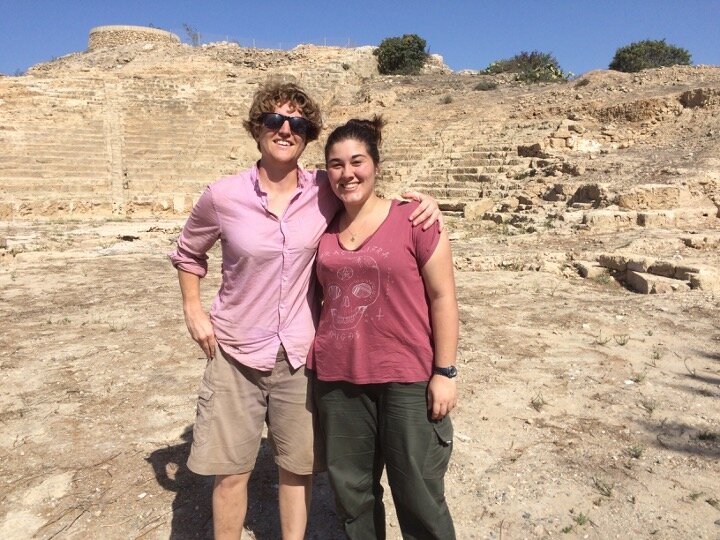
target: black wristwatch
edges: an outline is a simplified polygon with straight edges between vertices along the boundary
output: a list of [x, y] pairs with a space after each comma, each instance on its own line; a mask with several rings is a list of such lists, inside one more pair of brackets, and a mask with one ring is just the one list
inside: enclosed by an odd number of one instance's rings
[[442, 375], [449, 378], [453, 378], [457, 376], [458, 372], [455, 366], [443, 367], [439, 367], [435, 366], [433, 369], [433, 374], [437, 374]]

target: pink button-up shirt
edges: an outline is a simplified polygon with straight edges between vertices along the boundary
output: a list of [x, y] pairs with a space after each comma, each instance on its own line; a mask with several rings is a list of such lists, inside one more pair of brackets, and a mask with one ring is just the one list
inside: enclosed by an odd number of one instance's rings
[[315, 294], [314, 262], [320, 237], [340, 207], [340, 203], [332, 193], [325, 171], [298, 170], [298, 188], [284, 214], [279, 218], [268, 210], [267, 194], [260, 189], [257, 164], [249, 170], [217, 181], [209, 186], [197, 202], [177, 241], [177, 249], [169, 256], [175, 268], [204, 277], [207, 271], [207, 252], [220, 238], [222, 251], [222, 283], [211, 307], [210, 316], [218, 342], [227, 353], [242, 364], [261, 370], [272, 370], [281, 343], [285, 347], [292, 367], [304, 365], [315, 332], [318, 309]]

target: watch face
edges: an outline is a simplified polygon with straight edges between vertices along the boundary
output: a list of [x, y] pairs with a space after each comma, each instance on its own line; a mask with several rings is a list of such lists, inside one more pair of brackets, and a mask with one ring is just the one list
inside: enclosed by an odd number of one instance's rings
[[457, 376], [457, 370], [455, 366], [448, 366], [450, 367], [443, 368], [439, 367], [435, 367], [433, 371], [436, 373], [440, 374], [449, 378], [453, 378]]

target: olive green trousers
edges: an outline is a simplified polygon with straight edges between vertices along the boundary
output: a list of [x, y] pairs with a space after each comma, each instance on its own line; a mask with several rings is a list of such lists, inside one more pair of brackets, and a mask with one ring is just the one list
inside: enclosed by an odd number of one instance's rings
[[429, 419], [426, 399], [427, 383], [392, 383], [361, 385], [344, 382], [330, 382], [316, 381], [315, 392], [320, 434], [325, 443], [328, 474], [336, 499], [337, 507], [347, 535], [353, 540], [386, 539], [383, 491], [380, 481], [385, 467], [403, 538], [409, 540], [455, 540], [454, 525], [444, 496], [444, 476], [448, 465], [452, 447], [453, 428], [449, 416], [438, 422]]

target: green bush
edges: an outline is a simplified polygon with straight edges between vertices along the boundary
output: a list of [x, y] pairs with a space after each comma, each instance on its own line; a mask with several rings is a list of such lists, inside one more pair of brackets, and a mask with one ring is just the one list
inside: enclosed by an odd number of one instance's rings
[[193, 27], [186, 23], [183, 23], [183, 27], [185, 31], [188, 40], [193, 47], [199, 46], [201, 38], [201, 34], [197, 30], [195, 27]]
[[686, 49], [667, 44], [664, 40], [643, 40], [617, 49], [614, 57], [608, 69], [624, 72], [637, 72], [645, 69], [676, 65], [691, 65], [691, 56]]
[[480, 81], [474, 88], [474, 90], [479, 91], [486, 91], [493, 90], [497, 89], [498, 85], [496, 82], [492, 81]]
[[575, 88], [580, 88], [586, 86], [590, 84], [590, 80], [588, 79], [581, 79], [575, 84]]
[[404, 74], [409, 75], [418, 74], [423, 67], [429, 55], [426, 51], [426, 41], [415, 34], [407, 34], [400, 37], [385, 38], [374, 52], [378, 59], [378, 69], [381, 74]]
[[534, 82], [566, 80], [572, 76], [572, 73], [563, 72], [556, 58], [551, 54], [538, 51], [528, 52], [523, 51], [511, 58], [496, 61], [490, 64], [484, 71], [486, 74], [516, 73], [516, 80], [530, 83]]

